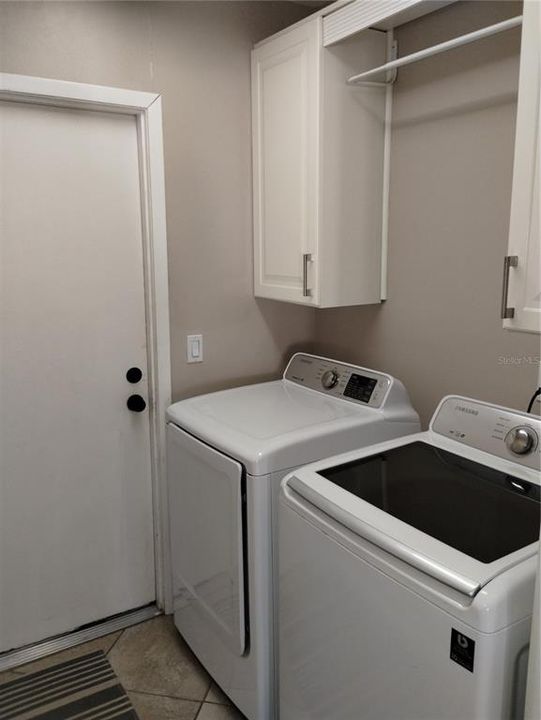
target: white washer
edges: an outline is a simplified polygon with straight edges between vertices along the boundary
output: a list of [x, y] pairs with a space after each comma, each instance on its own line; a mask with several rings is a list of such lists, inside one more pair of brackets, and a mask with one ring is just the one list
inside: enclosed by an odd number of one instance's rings
[[175, 615], [176, 626], [212, 677], [250, 720], [268, 720], [275, 716], [277, 705], [274, 692], [274, 621], [273, 544], [272, 521], [281, 479], [293, 468], [328, 455], [418, 431], [418, 418], [401, 383], [392, 376], [301, 353], [292, 356], [281, 380], [218, 392], [178, 402], [168, 409], [168, 474]]
[[541, 421], [535, 416], [451, 395], [441, 402], [427, 431], [332, 458], [295, 471], [284, 480], [279, 503], [280, 720], [508, 720], [522, 717], [536, 565], [538, 561]]

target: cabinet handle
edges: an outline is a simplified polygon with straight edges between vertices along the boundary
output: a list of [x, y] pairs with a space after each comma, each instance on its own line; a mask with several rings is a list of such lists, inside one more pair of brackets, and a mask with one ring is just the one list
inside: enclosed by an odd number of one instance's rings
[[303, 292], [302, 290], [303, 297], [311, 297], [311, 291], [308, 287], [308, 263], [312, 261], [312, 253], [304, 253], [303, 256]]
[[508, 301], [509, 279], [509, 272], [511, 267], [516, 267], [518, 264], [518, 256], [513, 255], [511, 256], [505, 256], [504, 260], [503, 273], [502, 298], [501, 299], [501, 319], [510, 319], [514, 318], [515, 312], [515, 308], [507, 306]]

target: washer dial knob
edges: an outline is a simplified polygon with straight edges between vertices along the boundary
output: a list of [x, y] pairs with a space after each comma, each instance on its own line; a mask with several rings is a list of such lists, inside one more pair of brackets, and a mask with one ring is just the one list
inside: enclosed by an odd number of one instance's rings
[[326, 389], [331, 389], [333, 388], [338, 384], [339, 376], [337, 372], [333, 370], [329, 370], [324, 372], [321, 379], [322, 386]]
[[538, 439], [534, 430], [526, 426], [517, 426], [509, 431], [505, 439], [506, 447], [513, 453], [517, 455], [527, 455], [537, 444]]

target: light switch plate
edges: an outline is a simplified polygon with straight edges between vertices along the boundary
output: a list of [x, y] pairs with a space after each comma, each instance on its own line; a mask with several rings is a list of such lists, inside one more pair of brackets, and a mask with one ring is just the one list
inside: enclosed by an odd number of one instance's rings
[[188, 335], [187, 338], [186, 352], [187, 356], [187, 363], [195, 363], [203, 361], [203, 339], [201, 334], [196, 335]]

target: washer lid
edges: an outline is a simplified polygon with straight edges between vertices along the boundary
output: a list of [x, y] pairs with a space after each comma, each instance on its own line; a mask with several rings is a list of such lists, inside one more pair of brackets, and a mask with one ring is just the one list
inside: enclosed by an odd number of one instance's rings
[[539, 485], [521, 477], [516, 477], [431, 444], [418, 435], [413, 442], [396, 443], [345, 461], [324, 467], [319, 462], [317, 470], [303, 469], [287, 480], [288, 486], [346, 527], [403, 560], [461, 592], [473, 596], [491, 579], [535, 551], [539, 534]]
[[[381, 439], [376, 430], [385, 419], [383, 411], [377, 408], [365, 407], [298, 386], [286, 380], [279, 380], [195, 397], [173, 404], [167, 411], [168, 420], [243, 463], [250, 474], [258, 475], [307, 463], [338, 452]], [[404, 420], [413, 422], [415, 415], [409, 407]], [[359, 430], [364, 425], [366, 429], [364, 436]]]

